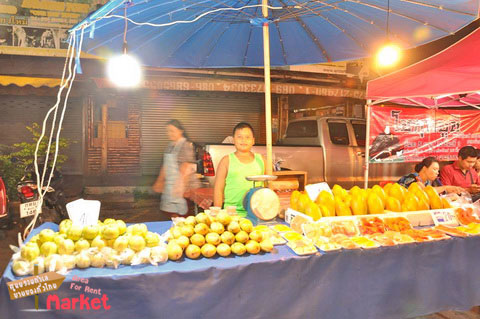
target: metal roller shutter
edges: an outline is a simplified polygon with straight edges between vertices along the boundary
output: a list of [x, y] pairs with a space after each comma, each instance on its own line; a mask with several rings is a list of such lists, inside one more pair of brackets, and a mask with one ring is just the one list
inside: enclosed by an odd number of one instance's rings
[[[30, 126], [35, 122], [41, 125], [48, 110], [53, 106], [56, 101], [56, 97], [46, 96], [25, 96], [5, 95], [0, 97], [0, 125], [1, 131], [0, 144], [9, 145], [25, 141], [32, 142], [31, 135], [27, 130], [25, 126]], [[83, 160], [82, 152], [83, 146], [82, 129], [83, 123], [82, 118], [82, 100], [79, 98], [70, 98], [65, 115], [61, 137], [67, 138], [73, 142], [66, 151], [68, 158], [67, 162], [62, 165], [62, 172], [65, 174], [82, 174]]]
[[263, 94], [214, 93], [194, 92], [172, 92], [154, 91], [153, 94], [144, 94], [142, 100], [141, 133], [141, 166], [143, 175], [157, 175], [161, 165], [163, 152], [168, 143], [168, 137], [166, 133], [165, 123], [171, 119], [178, 119], [183, 123], [190, 138], [193, 142], [210, 143], [221, 143], [225, 137], [231, 135], [234, 125], [242, 121], [249, 122], [258, 133], [260, 126], [261, 113], [263, 109]]

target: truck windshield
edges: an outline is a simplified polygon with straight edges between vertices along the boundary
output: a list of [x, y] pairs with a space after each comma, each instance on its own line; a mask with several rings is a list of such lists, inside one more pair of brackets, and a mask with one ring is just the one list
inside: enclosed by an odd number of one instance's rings
[[308, 137], [317, 137], [318, 135], [318, 128], [317, 121], [315, 120], [308, 120], [306, 121], [292, 122], [288, 124], [287, 132], [286, 134], [287, 138]]
[[355, 136], [357, 143], [358, 146], [365, 146], [366, 140], [366, 127], [365, 123], [352, 122], [352, 128], [353, 126]]

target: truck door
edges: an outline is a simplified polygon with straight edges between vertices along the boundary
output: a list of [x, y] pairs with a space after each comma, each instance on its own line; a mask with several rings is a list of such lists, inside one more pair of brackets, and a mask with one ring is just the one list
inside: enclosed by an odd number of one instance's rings
[[353, 156], [352, 160], [354, 163], [354, 174], [355, 184], [363, 188], [364, 175], [365, 155], [366, 131], [366, 122], [357, 120], [352, 120], [351, 123], [353, 134], [355, 138], [355, 142], [353, 144]]
[[326, 179], [329, 184], [337, 183], [343, 187], [348, 188], [352, 187], [354, 183], [355, 170], [357, 157], [354, 151], [354, 149], [347, 125], [347, 120], [339, 119], [327, 119], [326, 131], [324, 136], [328, 136], [330, 138], [324, 140], [325, 149], [326, 173]]

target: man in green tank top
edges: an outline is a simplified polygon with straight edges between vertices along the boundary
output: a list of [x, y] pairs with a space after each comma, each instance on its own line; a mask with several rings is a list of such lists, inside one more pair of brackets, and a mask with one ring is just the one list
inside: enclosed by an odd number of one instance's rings
[[241, 122], [236, 125], [233, 131], [233, 137], [236, 150], [235, 152], [223, 157], [218, 166], [214, 189], [214, 206], [218, 207], [236, 206], [237, 214], [240, 216], [245, 217], [247, 214], [243, 206], [243, 199], [245, 195], [252, 186], [252, 182], [247, 181], [244, 177], [254, 175], [260, 175], [264, 174], [264, 161], [261, 155], [250, 151], [255, 142], [253, 129], [251, 125], [245, 122]]

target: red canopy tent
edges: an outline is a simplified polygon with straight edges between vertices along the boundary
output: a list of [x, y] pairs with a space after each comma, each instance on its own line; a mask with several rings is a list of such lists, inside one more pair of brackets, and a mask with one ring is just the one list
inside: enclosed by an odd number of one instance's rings
[[479, 109], [480, 101], [480, 58], [479, 54], [480, 48], [480, 28], [479, 28], [451, 46], [428, 58], [405, 68], [373, 80], [367, 83], [367, 132], [365, 186], [367, 187], [368, 180], [370, 121], [370, 106], [388, 102], [398, 104], [429, 108], [470, 106]]

